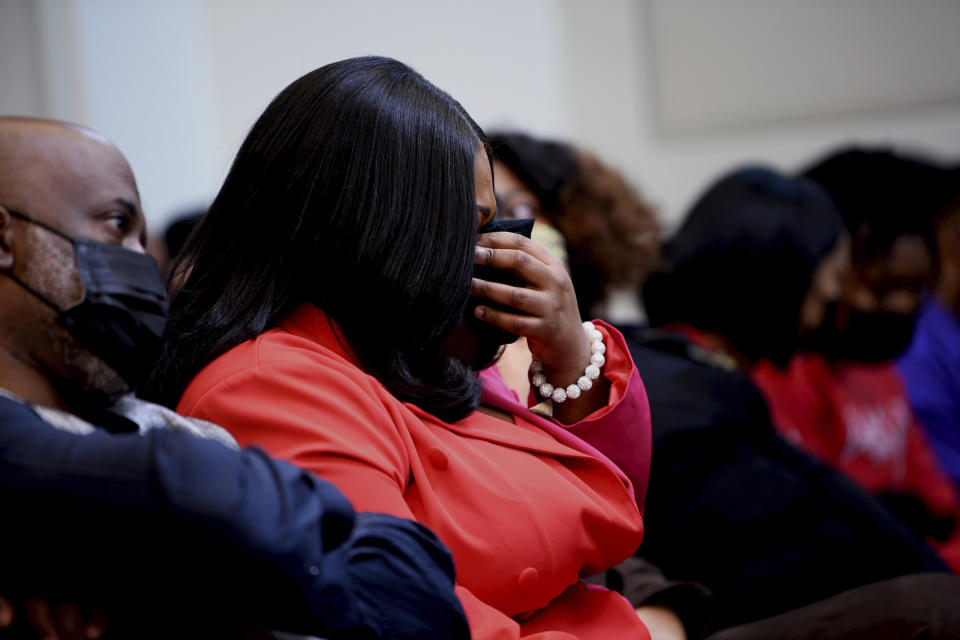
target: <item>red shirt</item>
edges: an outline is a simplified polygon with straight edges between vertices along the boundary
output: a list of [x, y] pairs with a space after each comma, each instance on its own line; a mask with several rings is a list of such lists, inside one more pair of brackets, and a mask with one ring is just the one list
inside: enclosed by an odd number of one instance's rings
[[[909, 405], [903, 383], [894, 364], [829, 363], [819, 355], [796, 356], [785, 373], [768, 364], [762, 364], [753, 370], [753, 379], [766, 396], [775, 426], [788, 440], [846, 474], [870, 493], [910, 495], [920, 500], [934, 517], [951, 517], [960, 522], [960, 500], [952, 483], [939, 466]], [[937, 545], [945, 558], [955, 570], [960, 569], [960, 526], [949, 541]]]

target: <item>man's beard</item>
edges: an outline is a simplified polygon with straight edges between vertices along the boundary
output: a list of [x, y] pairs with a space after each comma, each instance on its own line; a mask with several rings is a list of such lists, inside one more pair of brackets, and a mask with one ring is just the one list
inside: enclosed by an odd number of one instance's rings
[[[130, 389], [127, 383], [110, 367], [81, 344], [58, 322], [56, 311], [31, 296], [34, 327], [39, 364], [44, 368], [58, 390], [71, 405], [92, 406], [105, 406]], [[29, 285], [62, 309], [72, 306], [83, 299], [83, 286], [76, 272], [72, 247], [66, 242], [39, 231], [33, 231], [25, 258], [26, 268], [21, 276]]]

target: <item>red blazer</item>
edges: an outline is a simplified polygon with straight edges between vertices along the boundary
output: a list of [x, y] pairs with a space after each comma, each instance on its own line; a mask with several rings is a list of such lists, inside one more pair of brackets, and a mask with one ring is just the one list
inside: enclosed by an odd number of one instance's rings
[[[227, 428], [242, 446], [255, 444], [336, 484], [351, 500], [358, 511], [384, 512], [416, 520], [431, 528], [452, 551], [458, 574], [457, 592], [466, 611], [474, 638], [598, 639], [650, 637], [628, 602], [617, 594], [579, 581], [632, 555], [641, 541], [643, 528], [635, 497], [643, 498], [649, 466], [650, 426], [647, 398], [621, 335], [598, 322], [608, 346], [604, 375], [611, 381], [611, 405], [567, 429], [524, 408], [493, 372], [484, 372], [485, 401], [514, 413], [515, 425], [477, 412], [456, 423], [444, 423], [416, 407], [396, 399], [382, 384], [359, 368], [318, 308], [305, 304], [290, 314], [278, 327], [232, 349], [202, 370], [186, 389], [178, 408], [181, 413], [213, 421]], [[606, 449], [627, 471], [626, 475], [597, 448]]]

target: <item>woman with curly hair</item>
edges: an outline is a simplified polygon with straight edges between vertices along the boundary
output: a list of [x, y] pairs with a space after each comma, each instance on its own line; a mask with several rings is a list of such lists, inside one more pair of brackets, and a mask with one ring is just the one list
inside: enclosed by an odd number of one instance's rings
[[592, 154], [558, 141], [539, 140], [525, 134], [493, 132], [489, 137], [495, 153], [495, 172], [501, 217], [536, 217], [540, 228], [545, 223], [557, 231], [558, 235], [534, 231], [534, 239], [547, 238], [545, 245], [566, 256], [582, 315], [604, 317], [614, 322], [635, 323], [643, 318], [636, 294], [646, 275], [654, 269], [658, 260], [660, 227], [655, 211], [625, 179], [622, 174]]

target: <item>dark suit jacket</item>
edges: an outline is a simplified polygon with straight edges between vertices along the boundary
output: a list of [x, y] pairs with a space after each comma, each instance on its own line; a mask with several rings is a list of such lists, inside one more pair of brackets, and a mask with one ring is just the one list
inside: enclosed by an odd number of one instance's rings
[[0, 396], [0, 593], [17, 601], [35, 595], [104, 608], [111, 637], [229, 637], [240, 630], [260, 626], [340, 638], [469, 638], [464, 612], [453, 591], [454, 572], [450, 556], [431, 532], [416, 523], [380, 514], [357, 514], [336, 487], [254, 448], [241, 451], [179, 432], [153, 429], [147, 435], [96, 433], [82, 437], [52, 427], [28, 406]]
[[694, 580], [713, 591], [714, 630], [777, 614], [821, 599], [853, 587], [909, 573], [947, 570], [943, 563], [925, 543], [893, 518], [882, 505], [842, 476], [789, 445], [773, 430], [764, 399], [746, 375], [721, 363], [677, 334], [625, 328], [623, 332], [648, 391], [653, 431], [653, 459], [645, 513], [646, 535], [638, 553], [661, 569], [668, 578]]

